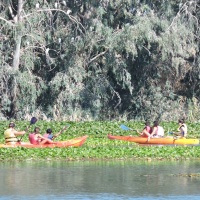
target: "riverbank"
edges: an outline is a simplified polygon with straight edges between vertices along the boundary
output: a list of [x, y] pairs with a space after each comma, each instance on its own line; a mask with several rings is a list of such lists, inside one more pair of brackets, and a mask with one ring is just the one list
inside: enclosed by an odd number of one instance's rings
[[[0, 161], [25, 160], [64, 160], [69, 161], [82, 160], [111, 159], [145, 159], [150, 160], [154, 159], [165, 160], [167, 159], [172, 160], [195, 159], [200, 159], [200, 146], [153, 146], [144, 146], [131, 142], [124, 141], [110, 140], [107, 138], [107, 134], [109, 133], [125, 135], [130, 134], [135, 134], [137, 133], [124, 131], [119, 128], [119, 125], [125, 122], [83, 122], [79, 123], [69, 122], [67, 123], [71, 123], [70, 128], [60, 136], [57, 140], [65, 140], [73, 138], [79, 136], [88, 134], [88, 138], [83, 146], [76, 148], [72, 147], [68, 148], [60, 148], [30, 149], [20, 147], [18, 148], [0, 148]], [[41, 127], [42, 131], [45, 132], [46, 128], [51, 127], [55, 133], [59, 131], [66, 123], [66, 122], [50, 122], [38, 121], [37, 126]], [[197, 129], [200, 125], [198, 124], [195, 126], [191, 124], [190, 127], [190, 137], [197, 138]], [[141, 129], [144, 123], [138, 122], [129, 122], [125, 124], [130, 127]], [[165, 127], [165, 130], [171, 130], [176, 127], [176, 123], [166, 123], [162, 125]], [[27, 124], [27, 122], [18, 122], [17, 125], [22, 130]], [[0, 140], [2, 144], [4, 141], [3, 134], [2, 133]], [[23, 139], [24, 141], [28, 141], [27, 134]]]

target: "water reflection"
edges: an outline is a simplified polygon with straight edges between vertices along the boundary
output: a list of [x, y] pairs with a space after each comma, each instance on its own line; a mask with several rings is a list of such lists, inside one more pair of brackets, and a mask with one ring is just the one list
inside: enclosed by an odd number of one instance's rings
[[134, 197], [149, 199], [159, 197], [159, 199], [166, 197], [173, 199], [173, 196], [178, 198], [179, 196], [184, 197], [192, 196], [193, 198], [200, 197], [199, 185], [200, 183], [200, 176], [195, 176], [189, 177], [188, 174], [196, 174], [200, 173], [200, 161], [160, 162], [159, 161], [153, 162], [115, 161], [81, 162], [26, 162], [0, 163], [0, 192], [1, 196], [0, 199], [8, 199], [12, 197], [12, 199], [20, 198], [33, 199], [35, 198], [40, 199], [67, 199], [109, 199], [128, 199]]

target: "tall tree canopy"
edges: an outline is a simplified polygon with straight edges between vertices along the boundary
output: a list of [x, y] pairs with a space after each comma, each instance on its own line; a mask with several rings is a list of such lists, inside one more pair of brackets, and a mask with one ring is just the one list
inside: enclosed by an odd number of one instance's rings
[[149, 0], [102, 0], [98, 1], [88, 0], [2, 0], [0, 4], [0, 98], [1, 111], [0, 115], [2, 119], [8, 118], [25, 119], [33, 115], [46, 119], [65, 120], [89, 120], [134, 119], [144, 120], [149, 118], [163, 120], [177, 120], [181, 115], [190, 120], [199, 120], [200, 81], [200, 57], [199, 53], [200, 41], [200, 4], [198, 0], [171, 0], [167, 1]]

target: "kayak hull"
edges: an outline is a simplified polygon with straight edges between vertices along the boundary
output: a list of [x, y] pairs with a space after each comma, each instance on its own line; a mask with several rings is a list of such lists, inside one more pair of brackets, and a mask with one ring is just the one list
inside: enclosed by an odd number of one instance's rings
[[140, 144], [146, 144], [169, 145], [199, 145], [199, 139], [192, 139], [182, 138], [176, 139], [172, 137], [158, 138], [151, 138], [148, 142], [148, 139], [144, 137], [130, 136], [116, 136], [109, 134], [108, 137], [109, 139], [122, 140], [126, 141], [133, 142]]
[[74, 147], [78, 147], [82, 146], [85, 142], [88, 136], [86, 135], [81, 137], [80, 137], [64, 141], [57, 141], [52, 144], [41, 144], [35, 145], [28, 142], [24, 142], [13, 144], [0, 144], [0, 148], [13, 148], [17, 147], [32, 148], [54, 148], [56, 147], [61, 148]]

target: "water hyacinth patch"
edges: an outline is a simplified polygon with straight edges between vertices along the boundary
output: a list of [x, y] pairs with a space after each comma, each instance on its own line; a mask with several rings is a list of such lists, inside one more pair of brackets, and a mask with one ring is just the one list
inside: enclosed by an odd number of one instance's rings
[[[131, 142], [124, 141], [110, 140], [106, 137], [110, 133], [116, 135], [137, 135], [136, 131], [125, 131], [120, 128], [120, 124], [124, 124], [133, 129], [143, 130], [142, 129], [145, 123], [132, 121], [126, 122], [108, 121], [104, 122], [99, 121], [85, 122], [68, 122], [64, 121], [58, 122], [54, 121], [48, 122], [38, 120], [36, 124], [32, 125], [25, 136], [23, 138], [23, 142], [28, 141], [28, 133], [32, 132], [35, 126], [41, 127], [41, 134], [45, 133], [47, 128], [51, 128], [55, 134], [56, 133], [63, 129], [66, 124], [70, 124], [70, 127], [63, 132], [56, 140], [62, 141], [85, 135], [89, 136], [85, 144], [81, 147], [76, 148], [72, 147], [66, 148], [54, 148], [36, 149], [38, 148], [30, 149], [21, 147], [13, 148], [0, 148], [0, 161], [23, 160], [55, 160], [59, 159], [68, 161], [79, 160], [108, 159], [157, 159], [161, 160], [168, 159], [173, 159], [177, 160], [184, 159], [200, 159], [200, 146], [144, 146]], [[199, 138], [198, 131], [200, 127], [200, 123], [188, 123], [188, 135], [192, 138]], [[162, 125], [165, 129], [165, 133], [167, 136], [168, 131], [175, 131], [177, 128], [177, 123], [173, 122], [163, 122]], [[26, 121], [15, 121], [16, 129], [21, 130], [25, 130], [30, 123]], [[4, 132], [7, 128], [9, 122], [1, 122], [0, 125], [1, 132], [0, 139], [0, 143], [4, 143]]]

